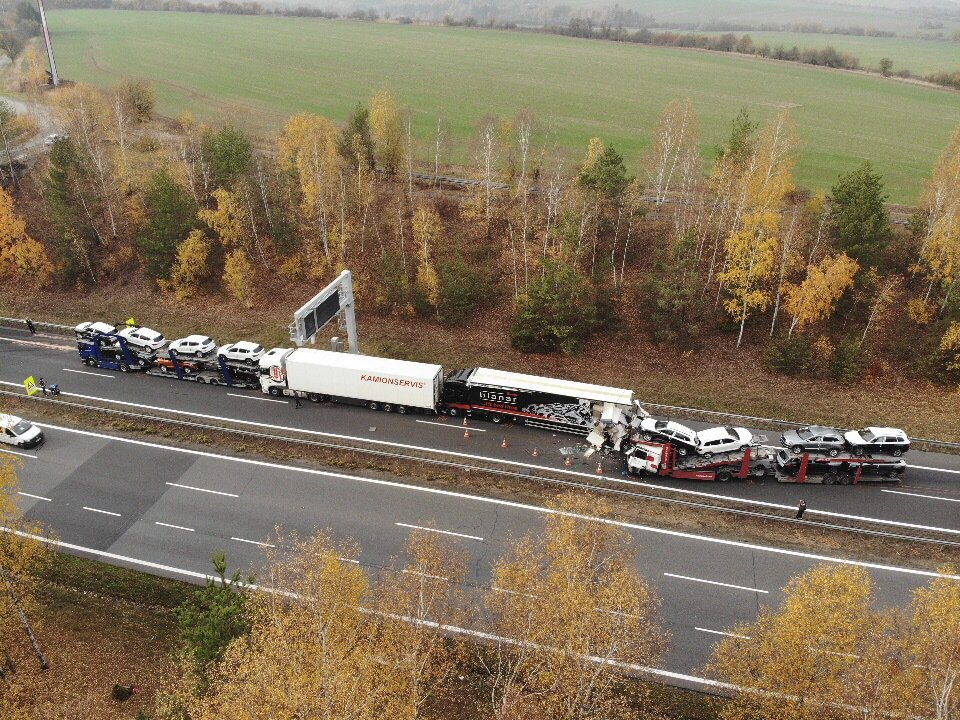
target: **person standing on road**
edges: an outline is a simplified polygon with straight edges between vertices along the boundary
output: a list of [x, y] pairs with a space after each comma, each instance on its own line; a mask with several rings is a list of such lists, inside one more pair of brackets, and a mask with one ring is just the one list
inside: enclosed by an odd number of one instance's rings
[[26, 318], [25, 322], [31, 335], [36, 335], [36, 330], [35, 326], [33, 322], [30, 318]]
[[294, 407], [297, 409], [301, 408], [302, 404], [299, 396], [298, 395], [294, 395], [294, 399], [295, 403]]
[[798, 509], [795, 518], [796, 519], [802, 519], [806, 509], [806, 504], [804, 500], [799, 501]]
[[43, 377], [40, 377], [37, 384], [40, 388], [41, 389], [43, 394], [46, 395], [47, 393], [47, 388], [45, 380]]

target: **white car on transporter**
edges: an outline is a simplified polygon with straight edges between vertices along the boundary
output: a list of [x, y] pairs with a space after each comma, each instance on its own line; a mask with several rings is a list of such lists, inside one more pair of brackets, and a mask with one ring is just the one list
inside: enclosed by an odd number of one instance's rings
[[178, 339], [170, 343], [169, 350], [174, 351], [177, 355], [197, 357], [203, 357], [212, 354], [217, 348], [216, 342], [209, 336], [196, 334]]
[[752, 443], [753, 437], [749, 430], [741, 427], [721, 426], [697, 432], [697, 453], [708, 459], [716, 454], [746, 450]]
[[143, 349], [156, 351], [162, 348], [166, 342], [166, 338], [159, 332], [146, 327], [138, 326], [129, 326], [121, 329], [117, 334], [125, 339], [128, 344]]
[[241, 341], [220, 347], [218, 354], [221, 359], [233, 361], [242, 362], [252, 365], [256, 364], [265, 353], [265, 349], [260, 345], [254, 342], [246, 341]]

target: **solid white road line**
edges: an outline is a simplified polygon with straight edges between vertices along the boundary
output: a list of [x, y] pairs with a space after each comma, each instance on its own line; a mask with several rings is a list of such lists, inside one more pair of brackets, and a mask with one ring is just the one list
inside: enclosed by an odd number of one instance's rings
[[482, 537], [465, 534], [433, 528], [419, 526], [398, 522], [394, 525], [407, 528], [420, 530], [469, 539], [481, 542], [485, 539]]
[[472, 432], [487, 432], [487, 429], [476, 428], [472, 426], [467, 426], [422, 420], [419, 419], [415, 421], [418, 423], [434, 425], [459, 430], [464, 429], [468, 429]]
[[78, 370], [74, 369], [62, 368], [62, 371], [93, 376], [98, 377], [109, 379], [115, 379], [115, 375], [109, 375], [102, 373], [98, 373], [87, 371]]
[[121, 517], [120, 513], [113, 512], [86, 506], [84, 505], [82, 509], [93, 512], [117, 517]]
[[237, 494], [207, 489], [171, 482], [166, 482], [166, 485], [175, 487], [185, 489], [207, 493], [235, 498], [239, 498]]
[[236, 457], [115, 436], [102, 433], [46, 424], [46, 428], [123, 443], [212, 459], [341, 480], [382, 486], [408, 492], [417, 492], [484, 504], [517, 509], [544, 515], [561, 515], [604, 523], [630, 530], [697, 541], [712, 544], [751, 550], [821, 562], [827, 562], [924, 577], [933, 577], [960, 580], [960, 575], [949, 575], [931, 571], [835, 557], [800, 551], [661, 528], [607, 518], [598, 518], [560, 511], [540, 506], [431, 487], [415, 485], [336, 472], [286, 465], [248, 458]]
[[18, 494], [28, 497], [49, 502], [53, 501], [49, 498], [21, 491], [18, 491]]
[[70, 346], [63, 344], [58, 344], [43, 342], [24, 340], [10, 338], [4, 337], [0, 337], [0, 341], [4, 341], [16, 344], [29, 345], [43, 347], [51, 349], [64, 350], [75, 350], [76, 346]]
[[901, 491], [897, 491], [884, 489], [882, 492], [886, 493], [909, 496], [913, 497], [946, 501], [951, 502], [956, 502], [960, 503], [960, 498], [951, 498]]
[[271, 398], [263, 398], [250, 395], [245, 395], [234, 393], [226, 393], [227, 395], [243, 399], [252, 400], [262, 401], [285, 404], [289, 404], [287, 401], [270, 399]]
[[267, 547], [275, 548], [277, 546], [272, 544], [264, 542], [257, 541], [245, 539], [237, 537], [231, 537], [231, 540], [260, 546]]
[[736, 589], [765, 594], [770, 594], [766, 590], [730, 584], [709, 580], [664, 572], [663, 575], [669, 577], [717, 586], [719, 586]]
[[746, 636], [727, 632], [721, 631], [698, 627], [694, 627], [695, 630], [706, 633], [748, 640], [752, 638]]
[[7, 448], [0, 448], [0, 452], [6, 453], [14, 455], [36, 459], [36, 456], [28, 453], [21, 452], [5, 449]]
[[155, 521], [155, 524], [161, 526], [182, 530], [192, 532], [196, 531], [192, 528], [166, 523], [158, 521]]
[[[545, 464], [537, 464], [388, 441], [272, 424], [193, 412], [74, 393], [61, 393], [66, 396], [89, 400], [106, 401], [119, 405], [147, 410], [160, 411], [201, 419], [224, 421], [266, 429], [292, 431], [304, 434], [347, 440], [361, 440], [366, 443], [406, 449], [432, 452], [450, 457], [456, 457], [477, 460], [495, 461], [503, 465], [533, 469], [546, 469], [552, 472], [575, 477], [595, 479], [595, 474], [561, 468], [555, 468]], [[653, 487], [687, 495], [735, 501], [756, 506], [795, 510], [795, 506], [762, 501], [730, 495], [724, 495], [685, 488], [670, 487], [650, 482], [642, 482], [607, 476], [608, 481], [640, 487]], [[807, 513], [839, 518], [872, 522], [881, 522], [887, 525], [914, 529], [929, 530], [960, 535], [960, 530], [921, 525], [897, 521], [846, 514], [808, 508]], [[0, 385], [23, 387], [21, 383], [0, 380]], [[938, 468], [926, 468], [915, 466], [921, 469], [942, 470], [948, 472], [960, 472]]]
[[948, 473], [955, 474], [960, 474], [960, 470], [926, 466], [908, 465], [906, 466], [909, 468], [925, 470]]
[[448, 577], [438, 576], [407, 569], [403, 569], [401, 572], [404, 574], [414, 575], [425, 578], [444, 581], [449, 582], [450, 580]]

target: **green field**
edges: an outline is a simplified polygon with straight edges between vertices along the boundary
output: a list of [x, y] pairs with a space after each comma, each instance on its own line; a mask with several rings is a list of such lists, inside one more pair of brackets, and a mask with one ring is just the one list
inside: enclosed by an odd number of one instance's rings
[[960, 118], [960, 94], [866, 76], [748, 58], [671, 48], [658, 48], [509, 32], [284, 18], [98, 10], [54, 10], [49, 15], [62, 77], [107, 85], [129, 75], [150, 78], [157, 86], [160, 112], [172, 116], [187, 108], [204, 119], [247, 125], [256, 130], [274, 130], [292, 113], [311, 110], [341, 122], [355, 105], [386, 84], [415, 114], [415, 132], [426, 139], [441, 111], [449, 117], [464, 159], [475, 122], [485, 115], [511, 116], [524, 107], [534, 112], [546, 142], [559, 143], [581, 156], [591, 136], [599, 136], [620, 150], [634, 169], [664, 106], [674, 98], [691, 97], [700, 116], [705, 154], [727, 136], [732, 118], [745, 105], [756, 119], [767, 119], [781, 107], [790, 107], [805, 148], [796, 173], [801, 184], [816, 188], [830, 187], [838, 174], [869, 158], [883, 172], [893, 201], [910, 203], [917, 200], [924, 180]]
[[[757, 46], [765, 42], [773, 48], [777, 46], [819, 49], [831, 46], [840, 51], [858, 57], [864, 67], [877, 68], [882, 57], [890, 58], [894, 63], [894, 70], [907, 69], [920, 76], [940, 71], [949, 72], [960, 71], [960, 42], [898, 38], [864, 37], [830, 34], [749, 31], [735, 35], [748, 34]], [[703, 34], [718, 35], [722, 33], [711, 32]]]

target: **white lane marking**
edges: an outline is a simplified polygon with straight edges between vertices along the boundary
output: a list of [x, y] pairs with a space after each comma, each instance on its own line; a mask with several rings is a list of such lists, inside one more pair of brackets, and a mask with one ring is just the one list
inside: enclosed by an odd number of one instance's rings
[[663, 575], [668, 577], [706, 584], [730, 588], [765, 594], [769, 594], [768, 591], [760, 589], [736, 585], [715, 581], [687, 576], [664, 572]]
[[425, 578], [449, 582], [451, 580], [447, 577], [434, 575], [420, 572], [415, 570], [403, 569], [401, 572], [404, 574], [414, 575]]
[[182, 530], [192, 532], [196, 531], [192, 528], [166, 523], [158, 521], [155, 521], [155, 524], [161, 526]]
[[882, 492], [886, 493], [902, 495], [927, 499], [931, 499], [952, 502], [960, 502], [960, 498], [950, 498], [903, 491], [897, 491], [884, 489]]
[[434, 425], [459, 430], [464, 429], [473, 432], [487, 432], [487, 430], [473, 427], [474, 426], [467, 426], [422, 420], [419, 419], [415, 421], [418, 423]]
[[346, 562], [359, 565], [360, 561], [357, 559], [355, 559], [341, 557], [336, 558], [342, 562]]
[[62, 368], [62, 371], [93, 376], [98, 377], [109, 379], [113, 379], [116, 377], [113, 375], [109, 375], [102, 373], [98, 373], [87, 371], [78, 370], [74, 369]]
[[[117, 405], [164, 412], [209, 420], [223, 421], [273, 430], [291, 431], [309, 435], [346, 440], [357, 440], [372, 444], [437, 453], [445, 456], [498, 462], [503, 465], [549, 471], [570, 476], [595, 479], [594, 474], [537, 464], [460, 452], [360, 437], [225, 417], [105, 398], [75, 393], [61, 393], [66, 396], [90, 400], [110, 402]], [[794, 510], [795, 506], [762, 501], [730, 495], [724, 495], [689, 489], [636, 481], [606, 475], [608, 481], [640, 487], [653, 487], [687, 495], [732, 501], [758, 506]], [[910, 523], [827, 511], [808, 508], [806, 513], [853, 520], [882, 523], [888, 525], [913, 529], [928, 530], [960, 535], [960, 529], [941, 528]], [[22, 383], [0, 380], [0, 384], [14, 387], [23, 388]], [[940, 468], [926, 468], [915, 466], [920, 469], [944, 470]]]
[[[13, 530], [0, 526], [0, 531], [11, 532], [17, 536], [31, 539], [65, 549], [89, 554], [96, 557], [128, 563], [204, 581], [212, 580], [216, 582], [219, 578], [212, 577], [208, 573], [193, 571], [129, 556], [121, 555], [28, 533]], [[661, 678], [697, 684], [704, 687], [741, 691], [741, 687], [731, 684], [691, 675], [662, 669], [605, 660], [598, 658], [598, 662], [607, 662], [613, 666], [644, 673]], [[493, 634], [455, 626], [446, 625], [441, 628], [455, 634], [486, 640], [516, 642]], [[251, 584], [250, 588], [258, 591], [290, 595], [271, 588]], [[423, 625], [436, 628], [437, 624], [430, 621], [422, 621]]]
[[4, 341], [16, 344], [19, 344], [36, 346], [59, 350], [75, 350], [76, 346], [74, 345], [58, 344], [16, 339], [4, 337], [0, 337], [0, 341]]
[[485, 539], [482, 537], [459, 533], [451, 531], [442, 530], [434, 528], [418, 526], [399, 522], [396, 522], [395, 525], [406, 528], [415, 529], [468, 539], [469, 539], [481, 542]]
[[250, 395], [245, 395], [234, 393], [225, 393], [229, 396], [237, 397], [242, 399], [262, 401], [285, 404], [289, 404], [287, 401], [270, 399], [271, 398], [262, 398]]
[[120, 513], [113, 512], [86, 506], [84, 505], [82, 509], [93, 512], [107, 515], [117, 517], [121, 517]]
[[28, 497], [49, 502], [53, 501], [49, 498], [21, 491], [18, 491], [18, 494]]
[[257, 541], [245, 539], [237, 537], [231, 537], [231, 540], [261, 546], [275, 548], [276, 545], [264, 542]]
[[752, 637], [743, 635], [721, 631], [698, 627], [694, 627], [695, 630], [706, 633], [748, 640]]
[[45, 425], [51, 429], [124, 443], [224, 461], [341, 480], [382, 486], [410, 492], [415, 492], [528, 511], [543, 515], [561, 515], [603, 523], [631, 530], [731, 547], [746, 549], [819, 562], [827, 562], [917, 576], [960, 580], [960, 575], [951, 575], [925, 570], [888, 565], [761, 545], [742, 541], [699, 535], [687, 532], [672, 530], [607, 518], [598, 518], [560, 511], [540, 506], [431, 487], [414, 485], [329, 471], [285, 465], [247, 458], [233, 457], [209, 452], [166, 445], [61, 426]]
[[960, 470], [926, 466], [908, 465], [906, 466], [909, 468], [947, 473], [956, 474], [960, 474]]
[[21, 452], [5, 449], [7, 448], [0, 448], [0, 452], [6, 453], [14, 455], [36, 459], [36, 456], [28, 453]]
[[231, 497], [238, 498], [237, 494], [201, 488], [177, 483], [171, 482], [166, 482], [166, 485], [180, 488], [212, 494]]

